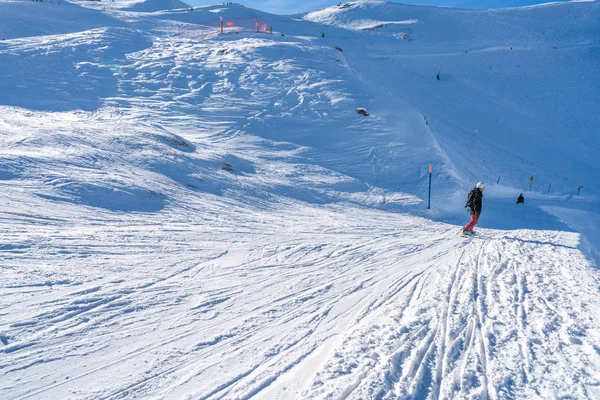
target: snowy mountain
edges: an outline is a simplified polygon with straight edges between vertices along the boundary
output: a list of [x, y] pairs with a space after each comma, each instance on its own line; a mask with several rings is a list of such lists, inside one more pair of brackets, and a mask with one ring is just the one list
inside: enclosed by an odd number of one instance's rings
[[[190, 7], [180, 1], [90, 2], [0, 0], [0, 182], [3, 204], [0, 215], [0, 399], [192, 398], [197, 399], [342, 399], [600, 398], [600, 292], [598, 265], [600, 242], [599, 127], [600, 3], [572, 2], [502, 10], [463, 10], [358, 0], [296, 16], [277, 16], [237, 4]], [[478, 236], [467, 240], [455, 234], [468, 218], [464, 206], [467, 192], [479, 179], [487, 182]], [[431, 210], [427, 210], [429, 165], [433, 165]], [[525, 195], [525, 205], [514, 204], [519, 192]]]
[[[450, 0], [444, 2], [444, 6], [456, 8], [479, 9], [505, 8], [531, 6], [548, 3], [548, 1], [542, 0]], [[435, 6], [440, 4], [440, 2], [435, 0], [411, 0], [409, 4], [426, 5], [431, 5]], [[587, 1], [585, 0], [558, 0], [561, 1]]]

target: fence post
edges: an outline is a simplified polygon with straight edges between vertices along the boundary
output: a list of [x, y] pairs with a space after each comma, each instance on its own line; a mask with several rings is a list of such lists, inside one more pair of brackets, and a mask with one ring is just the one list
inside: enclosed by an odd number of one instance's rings
[[429, 186], [428, 203], [428, 209], [430, 209], [431, 197], [431, 191], [432, 173], [432, 164], [430, 164], [429, 169]]

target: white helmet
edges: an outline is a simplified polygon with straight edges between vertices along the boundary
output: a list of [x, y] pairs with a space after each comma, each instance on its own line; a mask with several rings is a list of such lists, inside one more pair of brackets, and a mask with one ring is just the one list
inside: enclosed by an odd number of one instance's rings
[[482, 181], [481, 181], [476, 184], [476, 188], [483, 189], [485, 188], [485, 183]]

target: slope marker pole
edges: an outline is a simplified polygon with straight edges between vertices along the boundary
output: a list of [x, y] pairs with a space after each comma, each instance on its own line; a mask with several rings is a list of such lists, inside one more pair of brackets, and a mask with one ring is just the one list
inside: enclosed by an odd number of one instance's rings
[[430, 164], [429, 169], [429, 186], [428, 203], [428, 209], [430, 209], [431, 199], [431, 190], [432, 172], [432, 164]]

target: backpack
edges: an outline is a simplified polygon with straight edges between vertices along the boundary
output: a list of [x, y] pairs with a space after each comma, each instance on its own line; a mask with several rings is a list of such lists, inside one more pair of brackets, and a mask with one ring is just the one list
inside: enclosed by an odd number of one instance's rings
[[474, 202], [476, 195], [477, 188], [474, 188], [469, 192], [467, 201], [465, 207], [466, 209], [467, 207], [472, 210], [474, 209]]

